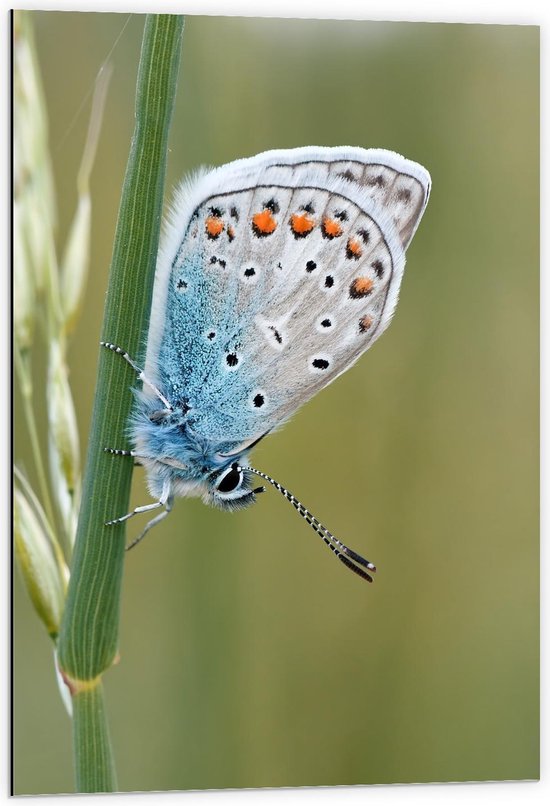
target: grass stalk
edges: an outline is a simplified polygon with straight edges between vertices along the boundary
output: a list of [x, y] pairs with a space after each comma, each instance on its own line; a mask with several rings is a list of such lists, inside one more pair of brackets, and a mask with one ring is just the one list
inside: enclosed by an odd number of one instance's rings
[[73, 721], [75, 726], [73, 733], [73, 748], [75, 763], [75, 775], [77, 792], [88, 793], [107, 791], [116, 791], [117, 787], [116, 773], [106, 714], [103, 686], [99, 680], [72, 696]]
[[[61, 628], [58, 651], [59, 668], [72, 693], [74, 706], [73, 733], [78, 792], [114, 791], [116, 784], [100, 678], [115, 660], [118, 648], [118, 630], [125, 538], [124, 524], [105, 528], [105, 521], [127, 512], [133, 464], [131, 459], [118, 459], [103, 453], [104, 446], [120, 447], [132, 405], [131, 387], [135, 382], [135, 373], [115, 354], [102, 350], [99, 355], [96, 390], [82, 491], [82, 500], [67, 600]], [[137, 83], [135, 125], [119, 209], [101, 339], [122, 345], [136, 360], [141, 360], [142, 337], [148, 325], [162, 208], [168, 135], [179, 67], [183, 17], [172, 15], [148, 15], [145, 24]]]

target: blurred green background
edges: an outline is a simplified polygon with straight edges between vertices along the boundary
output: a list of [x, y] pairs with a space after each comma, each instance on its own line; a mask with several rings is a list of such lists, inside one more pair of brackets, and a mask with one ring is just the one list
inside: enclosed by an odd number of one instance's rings
[[[250, 510], [231, 515], [206, 508], [198, 500], [178, 501], [174, 514], [126, 560], [120, 639], [121, 662], [105, 676], [108, 706], [121, 790], [148, 790], [531, 778], [538, 777], [538, 484], [538, 420], [539, 30], [533, 27], [190, 17], [186, 25], [179, 95], [172, 130], [167, 189], [194, 166], [224, 162], [271, 148], [347, 144], [393, 149], [426, 165], [434, 178], [431, 200], [410, 252], [394, 324], [370, 353], [255, 451], [255, 464], [289, 486], [337, 535], [376, 562], [380, 573], [370, 587], [343, 569], [275, 491]], [[71, 379], [84, 445], [91, 412], [101, 318], [120, 190], [133, 123], [134, 91], [143, 17], [132, 16], [112, 55], [113, 75], [93, 180], [92, 264], [85, 307], [71, 349]], [[59, 241], [63, 244], [76, 201], [75, 182], [90, 106], [74, 118], [128, 16], [112, 14], [37, 12], [33, 16], [48, 109], [59, 209]], [[15, 792], [72, 791], [70, 724], [56, 691], [51, 644], [15, 574]], [[32, 466], [16, 398], [16, 458]], [[141, 470], [135, 470], [133, 505], [149, 502]], [[128, 528], [132, 538], [144, 523]]]

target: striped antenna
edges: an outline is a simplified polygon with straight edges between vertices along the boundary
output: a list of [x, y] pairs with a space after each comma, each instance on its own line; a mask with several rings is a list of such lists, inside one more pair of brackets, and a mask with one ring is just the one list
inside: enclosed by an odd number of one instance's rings
[[268, 482], [284, 496], [295, 508], [302, 517], [306, 520], [339, 560], [348, 568], [368, 582], [373, 582], [373, 577], [362, 568], [365, 568], [372, 572], [377, 571], [375, 566], [340, 541], [326, 529], [322, 523], [310, 513], [292, 493], [268, 475], [249, 466], [242, 469], [251, 472]]

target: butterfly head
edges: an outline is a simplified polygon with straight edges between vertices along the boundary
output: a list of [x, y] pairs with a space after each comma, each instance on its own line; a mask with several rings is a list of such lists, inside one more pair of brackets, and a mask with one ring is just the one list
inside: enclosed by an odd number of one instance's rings
[[209, 477], [208, 490], [205, 497], [207, 503], [225, 510], [232, 510], [244, 508], [254, 503], [258, 494], [266, 490], [263, 486], [253, 488], [253, 474], [234, 460], [232, 463], [214, 471]]

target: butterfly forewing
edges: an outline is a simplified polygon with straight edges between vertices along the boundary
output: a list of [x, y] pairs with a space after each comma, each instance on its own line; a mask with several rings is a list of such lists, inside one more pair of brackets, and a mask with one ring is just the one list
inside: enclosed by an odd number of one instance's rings
[[180, 217], [189, 217], [185, 237], [177, 243], [173, 238], [161, 257], [156, 275], [165, 276], [166, 314], [164, 325], [152, 321], [152, 331], [162, 329], [158, 350], [149, 349], [147, 360], [150, 367], [163, 367], [162, 381], [171, 399], [185, 398], [194, 431], [213, 441], [238, 442], [266, 432], [285, 420], [302, 404], [352, 364], [374, 341], [388, 325], [396, 302], [404, 264], [404, 249], [412, 236], [427, 201], [430, 180], [424, 170], [390, 152], [371, 152], [358, 149], [310, 149], [310, 157], [300, 148], [292, 152], [276, 152], [226, 166], [204, 177], [181, 204]]

